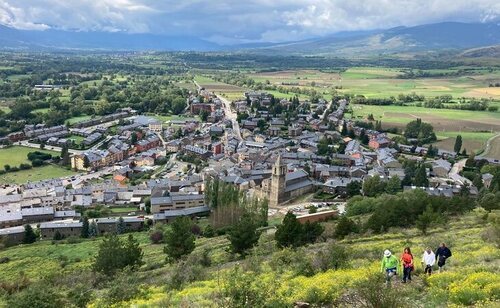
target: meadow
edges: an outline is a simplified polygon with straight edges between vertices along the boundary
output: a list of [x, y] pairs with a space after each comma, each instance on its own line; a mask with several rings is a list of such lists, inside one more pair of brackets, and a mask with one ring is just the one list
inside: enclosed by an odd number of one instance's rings
[[29, 163], [31, 162], [27, 159], [27, 155], [31, 152], [39, 151], [45, 153], [57, 156], [61, 153], [47, 150], [43, 150], [32, 148], [20, 146], [11, 146], [9, 147], [0, 149], [0, 168], [3, 168], [3, 166], [8, 164], [12, 167], [14, 166], [18, 166], [22, 163]]
[[73, 175], [78, 173], [55, 165], [46, 165], [44, 166], [38, 167], [26, 170], [22, 170], [15, 172], [7, 173], [0, 176], [0, 184], [22, 184], [28, 182], [32, 182], [49, 179], [64, 177]]
[[[369, 98], [383, 98], [392, 96], [396, 97], [400, 94], [409, 94], [414, 93], [428, 97], [432, 97], [451, 94], [454, 98], [462, 97], [481, 98], [491, 98], [500, 101], [500, 88], [490, 88], [489, 84], [498, 80], [500, 76], [500, 71], [475, 70], [471, 75], [405, 79], [400, 77], [403, 73], [402, 69], [375, 67], [353, 67], [341, 72], [323, 72], [315, 70], [296, 70], [268, 72], [261, 72], [249, 74], [252, 79], [265, 83], [269, 80], [269, 83], [278, 86], [291, 87], [296, 86], [321, 88], [328, 87], [337, 88], [339, 92], [348, 94], [363, 95]], [[449, 69], [447, 70], [427, 70], [423, 72], [436, 73], [453, 73], [458, 69]]]
[[[258, 244], [245, 259], [236, 258], [227, 251], [228, 241], [224, 236], [209, 238], [198, 238], [193, 256], [207, 255], [211, 264], [201, 268], [196, 258], [176, 264], [165, 263], [162, 244], [151, 244], [147, 232], [133, 233], [144, 253], [144, 265], [135, 273], [126, 272], [127, 278], [119, 275], [108, 288], [98, 285], [89, 303], [92, 308], [109, 304], [109, 295], [118, 292], [133, 292], [122, 296], [114, 295], [114, 306], [119, 307], [183, 306], [188, 307], [215, 307], [229, 298], [236, 301], [242, 296], [252, 302], [259, 301], [261, 305], [285, 307], [293, 306], [295, 301], [304, 301], [320, 306], [332, 304], [347, 306], [346, 301], [359, 284], [369, 284], [383, 292], [389, 292], [378, 279], [382, 277], [379, 266], [382, 252], [389, 248], [398, 257], [404, 246], [411, 246], [417, 262], [412, 284], [404, 285], [395, 280], [393, 287], [398, 297], [402, 297], [409, 307], [434, 307], [474, 305], [489, 307], [497, 305], [500, 298], [500, 251], [486, 235], [487, 225], [483, 219], [484, 213], [478, 212], [454, 218], [438, 228], [432, 228], [427, 236], [423, 236], [415, 229], [393, 229], [383, 234], [350, 236], [333, 244], [347, 247], [347, 264], [339, 269], [328, 267], [312, 275], [303, 274], [308, 269], [303, 267], [304, 261], [321, 255], [326, 247], [332, 247], [332, 241], [321, 241], [303, 248], [281, 250], [276, 247], [272, 234], [263, 233]], [[0, 267], [0, 282], [15, 281], [22, 278], [35, 282], [43, 277], [55, 276], [61, 281], [69, 281], [76, 284], [88, 279], [94, 257], [101, 238], [83, 240], [78, 239], [55, 242], [47, 240], [32, 244], [8, 248], [0, 251], [0, 258], [8, 257], [9, 261]], [[441, 241], [445, 241], [453, 252], [444, 273], [436, 273], [429, 277], [425, 276], [419, 262], [422, 251], [428, 246], [435, 248]], [[326, 239], [332, 234], [333, 222], [324, 223]], [[69, 286], [63, 283], [60, 291], [65, 292]], [[172, 280], [176, 286], [172, 288]]]

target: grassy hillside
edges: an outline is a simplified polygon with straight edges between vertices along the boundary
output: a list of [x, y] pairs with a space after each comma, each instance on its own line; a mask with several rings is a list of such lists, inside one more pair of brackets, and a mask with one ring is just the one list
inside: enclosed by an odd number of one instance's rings
[[[114, 305], [118, 307], [134, 306], [139, 307], [161, 306], [178, 307], [242, 307], [246, 303], [248, 307], [291, 307], [295, 301], [303, 301], [322, 306], [339, 305], [344, 307], [368, 300], [360, 294], [377, 294], [397, 306], [403, 298], [407, 307], [433, 307], [451, 305], [467, 305], [479, 303], [486, 307], [494, 306], [500, 298], [500, 251], [494, 244], [482, 215], [469, 214], [465, 217], [450, 219], [450, 223], [430, 231], [429, 235], [423, 236], [415, 229], [396, 229], [381, 235], [360, 235], [350, 237], [338, 242], [333, 242], [332, 238], [335, 221], [324, 223], [325, 229], [322, 241], [296, 250], [287, 249], [281, 250], [276, 247], [272, 234], [262, 234], [259, 243], [246, 258], [242, 259], [228, 253], [228, 242], [224, 237], [198, 238], [196, 249], [187, 259], [176, 264], [167, 264], [164, 260], [163, 245], [151, 245], [146, 232], [134, 234], [144, 252], [144, 265], [136, 272], [125, 272], [110, 280], [91, 272], [91, 266], [100, 239], [77, 242], [66, 241], [56, 244], [46, 241], [26, 246], [11, 247], [0, 252], [0, 259], [7, 257], [9, 261], [0, 266], [0, 287], [11, 286], [17, 282], [42, 288], [49, 288], [63, 299], [66, 306], [86, 304], [95, 307]], [[440, 241], [446, 241], [453, 252], [445, 273], [435, 274], [429, 278], [424, 277], [421, 266], [417, 265], [413, 283], [405, 285], [395, 282], [392, 291], [387, 291], [380, 280], [379, 263], [383, 250], [390, 249], [398, 256], [405, 246], [411, 246], [418, 263], [422, 251], [427, 246], [436, 247]], [[347, 248], [347, 255], [338, 258], [347, 262], [331, 262], [331, 256], [341, 256], [338, 246]], [[8, 300], [14, 296], [4, 293], [0, 300], [6, 306]], [[36, 283], [43, 278], [43, 285]]]

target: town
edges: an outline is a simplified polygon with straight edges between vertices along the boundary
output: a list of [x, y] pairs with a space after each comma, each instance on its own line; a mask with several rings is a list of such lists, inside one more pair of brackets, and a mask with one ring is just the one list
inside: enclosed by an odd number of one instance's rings
[[[101, 205], [109, 209], [125, 207], [131, 209], [124, 217], [113, 216], [94, 219], [102, 235], [116, 227], [121, 218], [129, 231], [142, 230], [144, 226], [159, 222], [168, 222], [179, 216], [199, 217], [208, 215], [211, 210], [205, 199], [205, 184], [208, 178], [219, 180], [260, 199], [269, 200], [269, 215], [293, 209], [298, 216], [307, 216], [310, 204], [293, 202], [304, 195], [313, 194], [313, 205], [330, 204], [320, 209], [326, 217], [342, 213], [346, 198], [362, 193], [370, 195], [365, 182], [395, 182], [395, 191], [422, 189], [429, 195], [451, 197], [462, 194], [465, 189], [472, 198], [478, 195], [478, 184], [458, 174], [463, 165], [457, 157], [459, 153], [414, 145], [398, 144], [384, 133], [345, 118], [344, 113], [349, 109], [349, 101], [343, 98], [328, 102], [322, 99], [314, 103], [297, 99], [278, 99], [265, 92], [247, 92], [244, 99], [231, 102], [199, 86], [197, 91], [188, 96], [185, 116], [165, 122], [143, 115], [130, 108], [124, 108], [112, 114], [66, 125], [47, 127], [43, 125], [26, 125], [21, 131], [10, 133], [1, 142], [39, 149], [66, 150], [70, 156], [70, 169], [81, 172], [77, 175], [16, 185], [4, 184], [0, 192], [0, 236], [13, 245], [23, 241], [24, 225], [31, 224], [40, 230], [40, 239], [52, 239], [56, 233], [64, 238], [79, 235], [82, 227], [81, 212]], [[409, 173], [424, 172], [424, 182], [412, 183]], [[481, 187], [489, 187], [494, 175], [485, 173], [480, 180]], [[498, 165], [499, 160], [476, 157], [475, 160]], [[82, 136], [81, 143], [77, 145], [71, 136]]]

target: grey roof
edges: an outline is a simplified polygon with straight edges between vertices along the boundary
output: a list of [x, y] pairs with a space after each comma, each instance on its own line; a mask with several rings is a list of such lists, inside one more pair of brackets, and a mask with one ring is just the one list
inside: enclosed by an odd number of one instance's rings
[[298, 171], [291, 172], [286, 174], [285, 181], [291, 181], [299, 178], [306, 177], [308, 176], [306, 172], [302, 170], [296, 170]]
[[41, 223], [40, 225], [40, 229], [57, 228], [65, 228], [82, 227], [83, 223], [81, 222], [76, 221], [72, 221], [70, 222], [51, 222]]
[[18, 227], [14, 227], [8, 228], [0, 229], [0, 236], [3, 236], [11, 234], [18, 234], [26, 232], [23, 226], [16, 226]]
[[289, 185], [286, 186], [285, 191], [286, 192], [288, 192], [306, 187], [312, 185], [312, 181], [308, 179], [307, 179], [300, 181], [300, 182]]
[[195, 207], [183, 209], [172, 210], [168, 210], [162, 213], [154, 214], [154, 218], [155, 220], [159, 220], [174, 217], [191, 215], [195, 214], [206, 213], [210, 211], [210, 208], [207, 206], [201, 206], [199, 207]]
[[29, 208], [21, 209], [21, 213], [23, 217], [26, 216], [46, 215], [53, 215], [54, 213], [54, 209], [51, 207], [41, 207], [39, 208]]

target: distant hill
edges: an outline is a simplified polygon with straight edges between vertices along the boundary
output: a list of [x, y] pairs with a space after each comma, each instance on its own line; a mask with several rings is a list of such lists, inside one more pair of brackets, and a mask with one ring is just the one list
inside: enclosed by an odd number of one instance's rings
[[151, 50], [182, 51], [186, 50], [203, 51], [217, 50], [221, 47], [216, 44], [195, 37], [183, 36], [166, 36], [150, 34], [132, 34], [117, 32], [79, 32], [56, 30], [34, 31], [24, 30], [20, 30], [0, 25], [0, 48], [7, 49], [41, 49], [45, 50], [56, 49], [81, 49], [112, 50]]
[[462, 50], [500, 44], [500, 25], [493, 23], [470, 23], [444, 22], [410, 27], [400, 27], [384, 30], [356, 31], [341, 32], [329, 36], [293, 42], [275, 44], [271, 43], [257, 43], [227, 46], [221, 46], [198, 37], [180, 36], [169, 36], [149, 34], [131, 34], [120, 32], [92, 32], [53, 30], [40, 31], [20, 30], [0, 25], [0, 48], [7, 49], [33, 49], [37, 50], [64, 49], [122, 50], [209, 51], [243, 51], [252, 53], [281, 54], [350, 56], [388, 54], [411, 52], [421, 52], [439, 50]]
[[448, 49], [465, 49], [500, 44], [500, 25], [493, 23], [470, 23], [444, 22], [411, 27], [399, 27], [385, 30], [373, 31], [365, 33], [361, 32], [357, 35], [333, 35], [322, 38], [276, 45], [255, 51], [260, 52], [266, 52], [270, 50], [277, 53], [294, 54], [331, 54], [340, 56], [351, 55], [363, 55], [386, 54], [405, 52], [417, 52]]
[[475, 48], [466, 50], [459, 55], [460, 56], [462, 57], [473, 58], [483, 57], [488, 58], [496, 58], [500, 59], [500, 45], [494, 45], [496, 46], [491, 46]]

